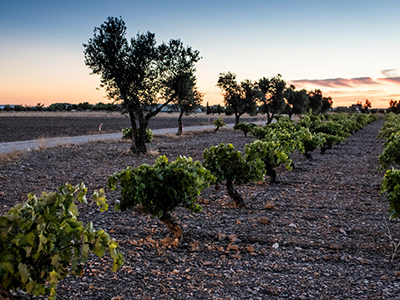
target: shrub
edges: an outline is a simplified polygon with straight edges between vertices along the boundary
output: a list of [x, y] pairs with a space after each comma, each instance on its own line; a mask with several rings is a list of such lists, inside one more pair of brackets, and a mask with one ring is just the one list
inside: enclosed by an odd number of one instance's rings
[[[132, 127], [128, 127], [123, 129], [122, 128], [123, 139], [132, 139]], [[146, 129], [146, 133], [145, 142], [147, 143], [151, 143], [153, 139], [153, 134], [152, 130], [148, 129]]]
[[382, 169], [387, 169], [389, 165], [393, 162], [399, 165], [400, 165], [400, 131], [399, 131], [395, 133], [392, 133], [390, 137], [388, 138], [384, 144], [384, 149], [383, 153], [379, 156], [379, 161], [381, 165]]
[[300, 127], [297, 132], [297, 135], [299, 140], [302, 144], [304, 149], [304, 154], [307, 158], [311, 159], [311, 153], [317, 149], [318, 148], [323, 146], [326, 142], [326, 140], [323, 133], [311, 133], [308, 128]]
[[225, 145], [221, 144], [218, 146], [213, 146], [209, 149], [205, 149], [203, 155], [204, 161], [203, 166], [209, 170], [216, 178], [216, 184], [226, 181], [226, 186], [228, 194], [234, 201], [237, 207], [244, 207], [246, 206], [242, 197], [235, 189], [236, 186], [248, 183], [251, 181], [258, 181], [263, 180], [263, 174], [264, 166], [260, 158], [256, 157], [254, 159], [248, 160], [243, 157], [241, 152], [235, 149], [232, 144]]
[[391, 170], [387, 170], [383, 179], [382, 184], [380, 190], [381, 193], [385, 193], [386, 197], [390, 204], [390, 219], [398, 218], [400, 215], [400, 170], [393, 169]]
[[282, 165], [286, 166], [287, 169], [291, 169], [292, 160], [289, 157], [289, 153], [285, 152], [283, 148], [280, 148], [280, 145], [273, 141], [257, 140], [252, 143], [245, 145], [245, 157], [247, 161], [254, 161], [260, 158], [264, 165], [265, 173], [271, 178], [270, 181], [272, 182], [276, 182], [277, 175], [275, 170], [278, 166]]
[[235, 125], [234, 125], [233, 129], [235, 130], [239, 130], [243, 132], [245, 137], [247, 137], [247, 135], [256, 125], [253, 123], [240, 123]]
[[381, 139], [385, 139], [390, 138], [391, 134], [395, 133], [400, 130], [400, 116], [393, 113], [390, 113], [385, 116], [385, 122], [381, 129], [380, 130], [377, 137]]
[[[28, 293], [36, 295], [50, 295], [49, 299], [54, 299], [56, 295], [56, 288], [58, 281], [64, 278], [70, 273], [81, 276], [83, 269], [82, 264], [86, 263], [89, 258], [89, 251], [100, 257], [107, 252], [112, 256], [113, 262], [112, 270], [116, 271], [123, 263], [122, 255], [118, 252], [117, 245], [103, 229], [95, 230], [91, 222], [84, 227], [82, 222], [77, 220], [79, 214], [78, 209], [74, 202], [78, 200], [83, 203], [87, 203], [85, 196], [87, 190], [83, 184], [72, 186], [68, 184], [58, 188], [57, 192], [48, 193], [43, 192], [39, 198], [32, 194], [28, 194], [28, 201], [11, 208], [9, 212], [0, 218], [0, 276], [1, 280], [0, 289], [6, 292], [20, 288]], [[107, 205], [103, 189], [99, 193], [95, 192], [94, 199], [103, 211], [107, 209]]]
[[181, 157], [170, 163], [165, 156], [160, 156], [155, 162], [153, 166], [144, 164], [135, 169], [128, 167], [124, 170], [115, 173], [108, 178], [108, 186], [111, 190], [115, 190], [119, 181], [121, 188], [121, 201], [116, 208], [123, 211], [128, 209], [132, 209], [141, 203], [143, 213], [149, 214], [153, 217], [157, 216], [168, 228], [175, 238], [182, 240], [183, 236], [182, 228], [179, 222], [173, 218], [171, 214], [177, 206], [182, 206], [195, 213], [201, 212], [201, 207], [197, 202], [197, 197], [203, 189], [209, 186], [209, 183], [215, 181], [210, 172], [202, 166], [200, 162], [191, 160], [191, 158]]
[[220, 117], [218, 118], [213, 121], [213, 125], [216, 127], [214, 131], [214, 132], [219, 131], [217, 130], [221, 127], [225, 127], [227, 126], [225, 122], [224, 122], [222, 117]]
[[315, 127], [312, 131], [314, 133], [323, 133], [324, 138], [326, 139], [326, 143], [324, 145], [321, 149], [321, 153], [325, 153], [326, 149], [328, 149], [332, 148], [332, 145], [340, 143], [350, 135], [349, 133], [340, 123], [333, 121], [328, 121], [322, 122], [316, 126]]

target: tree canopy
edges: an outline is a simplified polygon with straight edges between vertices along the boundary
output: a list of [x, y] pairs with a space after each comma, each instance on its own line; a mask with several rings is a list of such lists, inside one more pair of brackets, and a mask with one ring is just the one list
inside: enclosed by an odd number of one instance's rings
[[94, 36], [88, 40], [88, 44], [83, 44], [85, 57], [85, 64], [92, 70], [92, 74], [100, 75], [100, 86], [104, 88], [109, 99], [122, 103], [130, 117], [132, 129], [132, 151], [137, 154], [146, 153], [145, 137], [146, 131], [150, 118], [158, 114], [164, 106], [172, 102], [176, 99], [170, 96], [172, 88], [171, 81], [182, 69], [186, 71], [195, 72], [195, 63], [200, 59], [199, 52], [188, 46], [184, 47], [182, 42], [178, 39], [157, 45], [154, 32], [140, 33], [128, 42], [126, 35], [127, 28], [122, 18], [109, 17], [101, 26], [94, 29]]
[[275, 114], [281, 114], [285, 108], [286, 103], [285, 102], [284, 95], [286, 88], [286, 83], [283, 79], [281, 74], [277, 74], [275, 77], [267, 78], [264, 77], [258, 80], [258, 88], [261, 93], [260, 101], [263, 105], [264, 110], [267, 114], [268, 119], [268, 123], [272, 123], [271, 122]]
[[306, 113], [309, 105], [309, 98], [305, 89], [299, 90], [295, 90], [295, 86], [291, 85], [288, 89], [286, 89], [284, 96], [286, 100], [287, 104], [287, 109], [289, 117], [290, 118], [291, 118], [293, 114], [300, 115]]
[[230, 71], [226, 73], [220, 73], [219, 76], [218, 81], [216, 86], [222, 90], [224, 98], [224, 102], [226, 107], [232, 108], [233, 112], [235, 116], [235, 124], [238, 124], [241, 116], [245, 113], [253, 113], [256, 108], [257, 95], [255, 87], [253, 83], [249, 80], [245, 80], [238, 84], [236, 79], [236, 75]]

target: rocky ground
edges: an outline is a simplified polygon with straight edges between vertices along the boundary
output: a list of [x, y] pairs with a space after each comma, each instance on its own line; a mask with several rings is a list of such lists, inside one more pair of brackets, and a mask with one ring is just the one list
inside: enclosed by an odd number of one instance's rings
[[[399, 241], [400, 221], [388, 221], [388, 204], [384, 197], [379, 195], [379, 186], [384, 173], [377, 171], [378, 157], [382, 150], [382, 141], [374, 139], [383, 122], [380, 120], [361, 130], [323, 155], [316, 151], [310, 161], [297, 152], [293, 156], [295, 167], [294, 171], [280, 170], [277, 184], [253, 183], [239, 188], [249, 208], [243, 209], [235, 208], [223, 187], [216, 191], [213, 186], [203, 192], [200, 199], [203, 210], [200, 214], [192, 214], [182, 208], [175, 211], [184, 228], [184, 245], [178, 249], [168, 242], [169, 232], [161, 222], [137, 211], [117, 212], [112, 208], [119, 195], [115, 192], [106, 191], [111, 208], [105, 213], [99, 213], [95, 205], [80, 207], [82, 221], [93, 221], [96, 228], [104, 228], [116, 239], [125, 258], [125, 263], [117, 273], [110, 272], [110, 258], [91, 258], [82, 277], [66, 277], [58, 286], [58, 299], [400, 299], [400, 250], [395, 253], [394, 246]], [[241, 149], [254, 139], [229, 129], [223, 129], [214, 134], [210, 131], [187, 133], [180, 137], [173, 135], [157, 136], [149, 146], [149, 155], [137, 157], [129, 153], [130, 142], [116, 141], [54, 148], [2, 156], [0, 160], [0, 212], [4, 213], [16, 203], [24, 200], [28, 192], [50, 191], [67, 182], [74, 184], [84, 181], [91, 190], [104, 187], [109, 175], [130, 165], [135, 167], [144, 163], [153, 164], [157, 155], [166, 155], [170, 160], [184, 154], [200, 161], [204, 149], [220, 143], [233, 143], [236, 148]]]

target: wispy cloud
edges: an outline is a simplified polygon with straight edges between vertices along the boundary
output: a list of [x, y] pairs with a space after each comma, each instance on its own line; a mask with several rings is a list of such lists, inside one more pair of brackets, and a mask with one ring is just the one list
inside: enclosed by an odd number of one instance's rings
[[381, 72], [384, 76], [389, 77], [397, 77], [399, 76], [397, 72], [397, 69], [384, 69], [386, 70], [382, 70]]
[[400, 84], [400, 77], [388, 77], [384, 78], [380, 78], [376, 80], [378, 81], [385, 82], [387, 83]]
[[370, 77], [360, 77], [358, 78], [352, 78], [348, 79], [344, 78], [322, 79], [315, 79], [307, 80], [309, 79], [299, 80], [295, 80], [291, 81], [295, 86], [302, 87], [315, 85], [317, 89], [318, 87], [341, 88], [345, 87], [348, 88], [354, 88], [360, 85], [368, 85], [379, 84], [379, 82]]

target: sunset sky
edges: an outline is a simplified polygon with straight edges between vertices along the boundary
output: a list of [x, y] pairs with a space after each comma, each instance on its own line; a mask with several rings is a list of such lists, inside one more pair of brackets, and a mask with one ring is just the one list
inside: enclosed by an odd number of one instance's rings
[[198, 89], [205, 94], [204, 103], [216, 104], [223, 101], [220, 90], [215, 87], [219, 73], [232, 72], [236, 74], [239, 81], [244, 79], [257, 80], [262, 77], [271, 77], [280, 73], [288, 84], [292, 83], [298, 88], [321, 89], [324, 96], [332, 96], [335, 106], [346, 106], [369, 98], [375, 108], [386, 108], [390, 99], [400, 100], [400, 1], [316, 0], [303, 1], [289, 0], [252, 0], [246, 1], [226, 0], [200, 1], [168, 0], [124, 1], [112, 0], [81, 1], [0, 0], [0, 104], [12, 104], [35, 105], [39, 103], [49, 104], [59, 102], [78, 103], [87, 101], [91, 103], [106, 102], [104, 89], [98, 90], [99, 76], [90, 75], [90, 71], [84, 64], [83, 45], [93, 36], [93, 28], [101, 25], [109, 16], [122, 17], [128, 29], [128, 38], [133, 37], [139, 32], [154, 31], [158, 43], [178, 38], [199, 51], [203, 59], [197, 63]]

